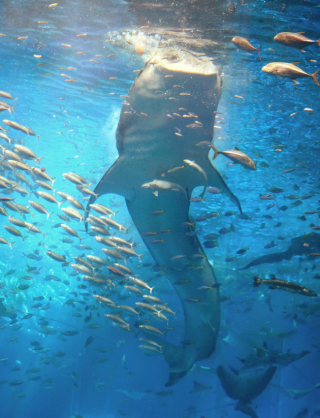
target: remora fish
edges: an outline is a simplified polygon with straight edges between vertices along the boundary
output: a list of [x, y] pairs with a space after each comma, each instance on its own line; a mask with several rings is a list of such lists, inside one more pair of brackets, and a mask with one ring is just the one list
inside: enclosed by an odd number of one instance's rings
[[271, 290], [276, 288], [285, 290], [301, 294], [308, 296], [318, 296], [315, 292], [302, 286], [295, 283], [277, 279], [278, 278], [266, 279], [264, 280], [258, 277], [259, 276], [254, 276], [254, 286], [258, 286], [261, 284], [267, 284]]
[[[190, 370], [195, 362], [209, 357], [214, 351], [219, 328], [220, 318], [219, 293], [215, 286], [217, 282], [212, 268], [205, 255], [197, 236], [186, 235], [187, 230], [181, 224], [190, 223], [189, 210], [191, 194], [195, 187], [204, 185], [203, 176], [196, 176], [192, 170], [178, 170], [168, 173], [171, 168], [184, 166], [183, 159], [193, 161], [206, 173], [208, 186], [213, 186], [220, 189], [241, 209], [240, 203], [227, 186], [219, 173], [211, 164], [208, 158], [208, 148], [195, 146], [200, 141], [195, 129], [185, 129], [183, 137], [176, 136], [173, 122], [165, 115], [176, 113], [181, 106], [202, 117], [205, 135], [202, 139], [211, 142], [213, 134], [214, 116], [221, 94], [221, 80], [217, 68], [205, 57], [196, 57], [186, 52], [168, 49], [162, 50], [147, 63], [134, 82], [122, 109], [116, 135], [119, 157], [103, 177], [93, 192], [100, 196], [109, 193], [119, 194], [125, 197], [128, 210], [137, 229], [158, 266], [167, 266], [166, 274], [181, 299], [185, 316], [185, 345], [179, 345], [166, 342], [160, 337], [155, 337], [157, 343], [164, 347], [163, 353], [171, 371], [167, 386], [175, 384]], [[200, 254], [199, 268], [193, 269], [189, 275], [195, 278], [182, 286], [174, 285], [185, 278], [185, 272], [178, 269], [169, 260], [179, 254]], [[167, 181], [177, 184], [177, 190], [163, 189], [157, 198], [149, 188], [140, 187], [156, 179], [161, 179], [165, 175]], [[151, 245], [152, 237], [143, 235], [148, 231], [161, 230], [170, 230], [163, 245]], [[179, 96], [179, 101], [166, 99], [177, 94], [173, 86], [177, 84], [188, 85], [188, 90], [191, 94], [187, 96]], [[135, 113], [127, 111], [132, 107], [139, 112], [148, 111], [149, 118], [140, 118]], [[86, 211], [86, 219], [97, 197], [91, 195]], [[194, 95], [201, 88], [205, 96], [201, 101], [195, 100]], [[213, 288], [205, 292], [197, 289], [202, 285]], [[187, 303], [190, 297], [200, 302]]]

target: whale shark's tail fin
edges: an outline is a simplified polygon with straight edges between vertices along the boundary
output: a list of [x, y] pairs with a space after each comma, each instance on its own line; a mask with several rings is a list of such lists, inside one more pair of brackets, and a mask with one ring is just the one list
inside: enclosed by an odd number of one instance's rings
[[169, 366], [169, 378], [165, 386], [169, 387], [175, 384], [187, 374], [193, 366], [194, 362], [190, 359], [188, 362], [184, 347], [169, 342], [165, 342], [163, 349], [164, 350], [163, 354]]
[[184, 347], [167, 342], [164, 345], [164, 352], [163, 354], [169, 366], [169, 378], [165, 386], [169, 387], [175, 384], [187, 374], [189, 370], [193, 367], [194, 362], [190, 358], [188, 361]]
[[167, 387], [171, 386], [175, 384], [181, 379], [185, 376], [192, 367], [188, 368], [181, 367], [181, 363], [178, 360], [180, 350], [177, 350], [175, 354], [174, 355], [171, 351], [172, 356], [167, 354], [166, 353], [165, 358], [168, 363], [170, 367], [169, 379], [165, 385]]
[[187, 351], [186, 347], [179, 345], [166, 341], [160, 337], [154, 336], [152, 338], [162, 349], [162, 354], [168, 364], [169, 378], [165, 386], [167, 387], [172, 386], [178, 382], [181, 379], [190, 371], [194, 364], [194, 358], [190, 352], [190, 356], [187, 355]]
[[226, 195], [238, 208], [240, 212], [241, 213], [242, 213], [242, 209], [239, 200], [233, 193], [229, 188], [218, 171], [213, 166], [208, 159], [206, 165], [202, 164], [202, 167], [206, 174], [208, 179], [208, 186], [213, 186], [222, 189], [222, 193]]

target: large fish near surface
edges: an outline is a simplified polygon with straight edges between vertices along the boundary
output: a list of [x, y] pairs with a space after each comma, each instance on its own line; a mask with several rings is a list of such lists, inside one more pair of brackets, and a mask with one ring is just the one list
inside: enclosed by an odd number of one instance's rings
[[[169, 365], [170, 376], [166, 386], [174, 385], [190, 370], [195, 362], [209, 357], [215, 348], [220, 322], [220, 312], [218, 286], [212, 267], [208, 261], [196, 235], [190, 234], [189, 203], [193, 189], [199, 186], [213, 186], [222, 190], [241, 211], [240, 203], [227, 186], [219, 173], [211, 164], [208, 158], [209, 146], [212, 140], [215, 114], [221, 94], [221, 79], [216, 66], [206, 57], [199, 57], [187, 52], [172, 50], [159, 50], [157, 55], [146, 64], [132, 85], [123, 105], [116, 135], [119, 157], [103, 177], [93, 192], [100, 196], [107, 193], [119, 194], [125, 197], [128, 210], [137, 229], [158, 266], [166, 266], [166, 275], [180, 297], [185, 316], [185, 326], [184, 343], [180, 345], [160, 340], [164, 356]], [[147, 236], [149, 231], [156, 231], [162, 229], [171, 230], [164, 235], [164, 240], [154, 245], [152, 236]], [[195, 260], [189, 263], [189, 270], [179, 259], [178, 255], [185, 255], [184, 261]], [[88, 217], [91, 204], [96, 200], [96, 196], [91, 196], [86, 213]], [[200, 290], [201, 285], [209, 288], [205, 292]], [[152, 185], [157, 185], [156, 194]], [[205, 146], [199, 146], [199, 142], [204, 142]]]
[[273, 39], [286, 46], [292, 47], [294, 48], [301, 49], [313, 44], [317, 42], [320, 47], [320, 38], [317, 40], [312, 40], [302, 35], [303, 33], [304, 32], [297, 33], [285, 32], [281, 32], [283, 33], [278, 33]]
[[272, 74], [278, 77], [285, 77], [293, 79], [297, 84], [296, 79], [299, 78], [311, 77], [316, 84], [319, 85], [317, 78], [317, 74], [319, 73], [320, 69], [316, 70], [313, 74], [308, 74], [304, 71], [295, 65], [290, 63], [278, 62], [272, 62], [264, 66], [261, 70], [267, 73]]

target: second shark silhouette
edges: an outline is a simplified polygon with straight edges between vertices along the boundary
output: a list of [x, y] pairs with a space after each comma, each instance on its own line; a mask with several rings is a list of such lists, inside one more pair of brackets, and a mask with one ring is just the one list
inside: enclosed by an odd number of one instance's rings
[[235, 409], [240, 411], [252, 418], [258, 418], [256, 412], [247, 404], [251, 403], [251, 400], [257, 397], [265, 390], [276, 371], [276, 367], [270, 367], [265, 372], [260, 375], [253, 376], [248, 374], [230, 374], [220, 365], [217, 369], [217, 374], [226, 393], [231, 399], [238, 400], [238, 403]]
[[291, 244], [287, 250], [282, 252], [267, 254], [257, 258], [241, 269], [243, 270], [265, 263], [273, 263], [280, 262], [284, 260], [290, 260], [293, 256], [298, 255], [307, 255], [320, 250], [320, 234], [312, 232], [312, 233], [296, 237], [291, 240]]

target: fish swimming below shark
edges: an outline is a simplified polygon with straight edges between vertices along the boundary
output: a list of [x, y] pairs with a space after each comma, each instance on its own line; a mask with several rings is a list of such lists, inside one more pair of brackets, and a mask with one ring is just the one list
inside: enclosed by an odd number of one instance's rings
[[[124, 196], [128, 210], [136, 227], [151, 255], [159, 266], [166, 266], [166, 276], [174, 287], [182, 303], [185, 319], [184, 343], [181, 345], [168, 342], [159, 337], [153, 337], [163, 348], [163, 354], [169, 365], [170, 376], [166, 386], [171, 386], [180, 380], [193, 366], [195, 362], [209, 357], [214, 351], [219, 330], [220, 319], [219, 292], [214, 272], [196, 235], [188, 233], [192, 228], [189, 216], [190, 199], [194, 189], [199, 186], [204, 188], [211, 186], [218, 188], [241, 210], [239, 200], [230, 190], [218, 172], [210, 162], [208, 156], [209, 150], [207, 146], [197, 146], [200, 140], [211, 143], [213, 136], [214, 119], [221, 94], [221, 80], [217, 67], [206, 57], [175, 49], [161, 49], [145, 66], [135, 80], [123, 104], [116, 134], [119, 157], [102, 178], [93, 192], [100, 197], [105, 194], [112, 193]], [[152, 236], [147, 232], [162, 230], [171, 231], [154, 246]], [[200, 257], [189, 262], [187, 266], [179, 263], [173, 258], [183, 253], [189, 261], [195, 253]], [[98, 197], [91, 195], [85, 217], [89, 216], [90, 207]], [[157, 184], [157, 193], [150, 187], [146, 187], [146, 183]], [[201, 286], [209, 287], [206, 292], [199, 290]], [[184, 279], [184, 286], [176, 285]], [[183, 92], [175, 87], [184, 86]], [[201, 100], [196, 99], [201, 91]], [[161, 180], [169, 183], [160, 183]]]

